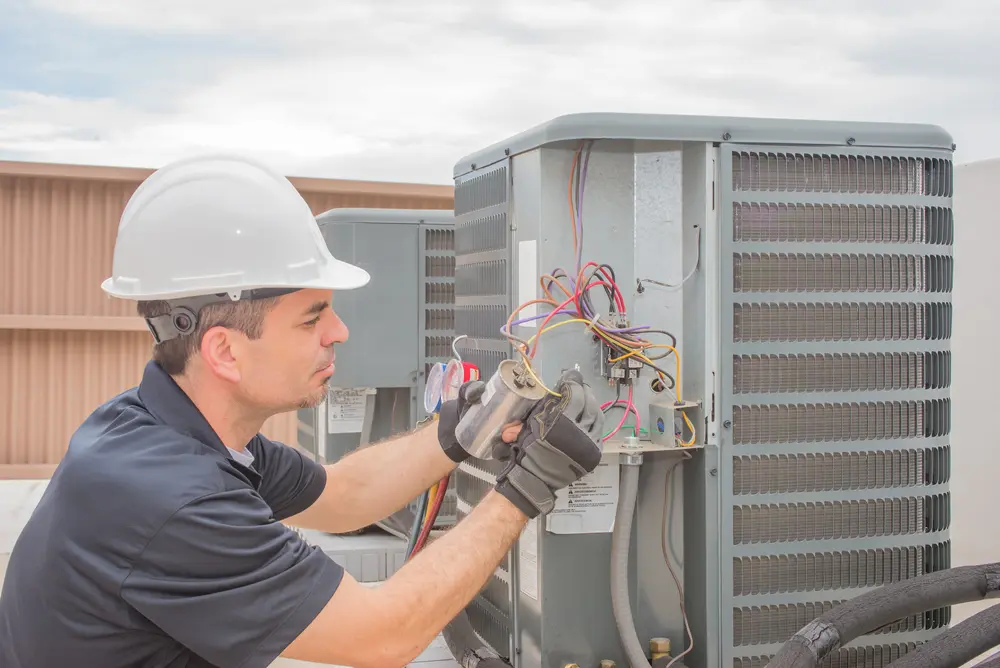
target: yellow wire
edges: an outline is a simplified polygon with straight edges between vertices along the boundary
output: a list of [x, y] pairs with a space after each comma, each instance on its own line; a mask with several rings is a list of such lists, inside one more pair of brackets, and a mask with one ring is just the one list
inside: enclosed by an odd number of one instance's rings
[[[592, 321], [580, 318], [569, 318], [547, 326], [525, 341], [529, 346], [539, 336], [559, 327], [573, 323], [583, 323], [592, 331], [605, 340], [610, 342], [609, 338], [601, 331], [595, 328]], [[677, 401], [681, 402], [681, 366], [679, 353], [674, 347], [666, 344], [649, 344], [643, 346], [642, 350], [653, 348], [667, 349], [673, 353], [675, 358], [676, 374]], [[558, 397], [560, 394], [550, 389], [542, 382], [534, 371], [529, 358], [519, 349], [525, 368], [534, 380], [548, 393]], [[697, 440], [696, 431], [686, 412], [681, 410], [682, 418], [692, 433], [692, 439], [687, 442], [680, 441], [682, 447], [689, 447]], [[652, 361], [638, 349], [609, 360], [612, 363], [634, 356], [652, 365]]]
[[431, 487], [428, 492], [428, 502], [426, 510], [425, 508], [424, 520], [424, 524], [430, 521], [430, 517], [434, 499], [435, 499], [439, 483], [435, 482]]

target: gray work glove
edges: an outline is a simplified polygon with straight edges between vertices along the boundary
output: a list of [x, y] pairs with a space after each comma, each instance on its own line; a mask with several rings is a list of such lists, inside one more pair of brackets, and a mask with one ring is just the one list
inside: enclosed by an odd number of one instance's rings
[[457, 399], [444, 402], [439, 409], [438, 418], [438, 439], [446, 455], [456, 463], [460, 463], [469, 457], [469, 453], [459, 444], [456, 435], [456, 430], [459, 423], [471, 406], [479, 402], [485, 390], [485, 383], [477, 380], [464, 383], [459, 390]]
[[604, 416], [594, 395], [579, 371], [571, 370], [563, 374], [555, 389], [561, 396], [549, 396], [539, 401], [529, 414], [515, 444], [497, 443], [492, 453], [496, 459], [508, 464], [497, 480], [495, 489], [531, 518], [546, 514], [554, 508], [556, 491], [566, 487], [594, 470], [601, 461]]

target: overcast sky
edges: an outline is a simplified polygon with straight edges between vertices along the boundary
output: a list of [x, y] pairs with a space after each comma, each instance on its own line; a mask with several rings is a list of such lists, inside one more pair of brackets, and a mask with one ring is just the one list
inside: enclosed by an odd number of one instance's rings
[[559, 114], [586, 111], [621, 111], [931, 122], [946, 127], [956, 139], [958, 162], [1000, 156], [1000, 12], [996, 0], [499, 0], [287, 0], [0, 0], [0, 159], [155, 167], [183, 154], [217, 149], [244, 152], [266, 159], [285, 174], [449, 184], [454, 163], [466, 154]]

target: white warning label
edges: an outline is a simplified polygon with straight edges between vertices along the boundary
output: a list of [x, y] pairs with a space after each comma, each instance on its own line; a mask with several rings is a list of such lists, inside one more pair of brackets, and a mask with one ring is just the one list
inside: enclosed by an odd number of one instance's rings
[[611, 463], [601, 463], [594, 471], [568, 487], [557, 492], [554, 510], [547, 515], [546, 527], [549, 532], [558, 534], [605, 533], [613, 530], [619, 492], [619, 463], [615, 461]]
[[328, 395], [327, 411], [328, 433], [360, 433], [363, 429], [368, 394], [374, 394], [375, 390], [367, 388], [330, 388]]

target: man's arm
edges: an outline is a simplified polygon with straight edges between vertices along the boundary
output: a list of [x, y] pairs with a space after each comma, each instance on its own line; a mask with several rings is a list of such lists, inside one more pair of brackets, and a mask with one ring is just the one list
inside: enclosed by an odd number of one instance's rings
[[402, 667], [421, 653], [441, 630], [465, 607], [487, 582], [524, 528], [527, 516], [499, 493], [491, 491], [469, 515], [439, 539], [428, 545], [385, 582], [376, 588], [366, 588], [345, 573], [336, 593], [308, 627], [283, 651], [282, 656], [298, 660], [373, 668]]
[[457, 465], [443, 451], [439, 441], [436, 423], [432, 422], [415, 430], [359, 449], [337, 462], [326, 466], [326, 486], [316, 502], [303, 511], [284, 521], [290, 525], [332, 533], [342, 533], [365, 527], [394, 513], [453, 470]]

